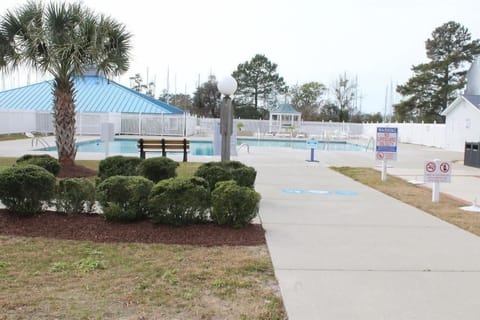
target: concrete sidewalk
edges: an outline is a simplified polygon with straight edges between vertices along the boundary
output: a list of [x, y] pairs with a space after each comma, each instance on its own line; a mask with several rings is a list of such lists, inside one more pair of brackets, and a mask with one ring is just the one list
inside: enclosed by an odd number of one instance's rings
[[[260, 213], [275, 271], [290, 320], [335, 319], [423, 319], [478, 319], [480, 310], [478, 291], [480, 287], [480, 238], [345, 177], [327, 168], [331, 165], [373, 166], [372, 153], [320, 153], [320, 163], [308, 163], [304, 161], [307, 156], [305, 151], [292, 151], [284, 152], [262, 149], [240, 159], [255, 166], [258, 172], [256, 188], [262, 195]], [[404, 162], [393, 163], [391, 170], [417, 170], [414, 158], [422, 159], [440, 156], [444, 159], [459, 157], [458, 153], [429, 154], [430, 150], [424, 150], [420, 148], [412, 148], [413, 155], [403, 154]]]

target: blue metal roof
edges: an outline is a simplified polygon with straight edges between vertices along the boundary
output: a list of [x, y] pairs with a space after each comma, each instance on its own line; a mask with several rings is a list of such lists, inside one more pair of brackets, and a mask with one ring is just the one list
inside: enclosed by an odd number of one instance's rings
[[[183, 114], [183, 110], [119, 84], [111, 80], [98, 76], [83, 76], [74, 79], [76, 94], [75, 98], [76, 112], [93, 113], [135, 113], [158, 114]], [[0, 109], [16, 109], [40, 111], [52, 111], [53, 105], [53, 80], [51, 80], [23, 87], [0, 92]]]

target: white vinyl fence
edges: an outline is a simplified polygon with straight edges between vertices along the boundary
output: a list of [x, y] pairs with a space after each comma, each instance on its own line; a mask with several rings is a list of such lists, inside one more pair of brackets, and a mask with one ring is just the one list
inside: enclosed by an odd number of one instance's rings
[[376, 138], [376, 127], [398, 127], [398, 137], [400, 142], [442, 148], [446, 148], [446, 128], [445, 124], [435, 124], [413, 123], [380, 123], [376, 124], [363, 124], [363, 136]]
[[36, 131], [37, 125], [37, 120], [35, 112], [27, 111], [15, 111], [1, 110], [0, 108], [0, 134], [22, 133], [23, 132]]
[[[215, 124], [220, 119], [200, 118], [189, 115], [167, 115], [108, 113], [78, 113], [76, 119], [77, 135], [99, 135], [102, 122], [113, 122], [115, 134], [134, 135], [213, 136]], [[318, 122], [309, 122], [303, 121], [298, 128], [293, 128], [295, 133], [326, 140], [360, 138], [376, 138], [376, 127], [397, 127], [400, 142], [409, 143], [442, 148], [446, 148], [446, 124], [400, 123], [366, 123], [362, 124], [352, 123]], [[37, 132], [45, 134], [54, 133], [53, 117], [51, 113], [15, 110], [0, 110], [0, 134], [4, 134], [28, 132]], [[269, 132], [269, 120], [234, 119], [234, 125], [236, 129], [238, 123], [242, 123], [241, 135], [263, 136]]]
[[[111, 113], [77, 113], [76, 118], [76, 127], [77, 135], [96, 135], [100, 134], [101, 128], [101, 124], [105, 122], [114, 122], [114, 134], [139, 135], [154, 135], [189, 136], [195, 134], [196, 122], [196, 118], [189, 115], [163, 115], [141, 114]], [[54, 121], [52, 113], [44, 112], [9, 110], [0, 110], [0, 134], [5, 134], [29, 132], [36, 132], [44, 134], [49, 134], [54, 133]]]

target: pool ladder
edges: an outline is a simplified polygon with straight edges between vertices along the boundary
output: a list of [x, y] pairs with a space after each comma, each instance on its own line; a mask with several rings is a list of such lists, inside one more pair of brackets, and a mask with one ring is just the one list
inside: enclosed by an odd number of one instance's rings
[[247, 153], [251, 153], [249, 151], [249, 145], [245, 143], [242, 143], [238, 148], [239, 151], [242, 147], [246, 147], [247, 151]]
[[32, 148], [33, 146], [37, 147], [39, 143], [45, 148], [50, 147], [50, 146], [47, 141], [43, 138], [38, 136], [36, 136], [30, 132], [26, 132], [25, 135], [29, 138], [31, 138], [31, 144]]
[[372, 146], [372, 150], [374, 147], [375, 143], [375, 139], [372, 137], [370, 137], [368, 141], [367, 145], [365, 149], [365, 151], [368, 151], [371, 143]]

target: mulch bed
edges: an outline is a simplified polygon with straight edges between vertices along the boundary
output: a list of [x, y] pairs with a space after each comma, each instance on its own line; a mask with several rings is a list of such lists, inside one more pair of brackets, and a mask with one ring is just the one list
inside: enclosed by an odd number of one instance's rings
[[71, 165], [69, 166], [62, 166], [59, 173], [56, 177], [63, 178], [84, 177], [92, 177], [97, 175], [97, 172], [84, 166], [78, 165]]
[[240, 229], [234, 229], [211, 224], [205, 224], [182, 227], [174, 227], [162, 225], [155, 225], [147, 221], [143, 221], [132, 223], [116, 223], [108, 222], [98, 215], [82, 215], [64, 216], [49, 211], [27, 218], [10, 215], [7, 210], [0, 210], [0, 234], [7, 235], [37, 237], [100, 242], [129, 242], [175, 244], [184, 245], [217, 246], [225, 245], [232, 246], [242, 245], [251, 246], [265, 244], [265, 236], [263, 226], [256, 224], [252, 224]]

